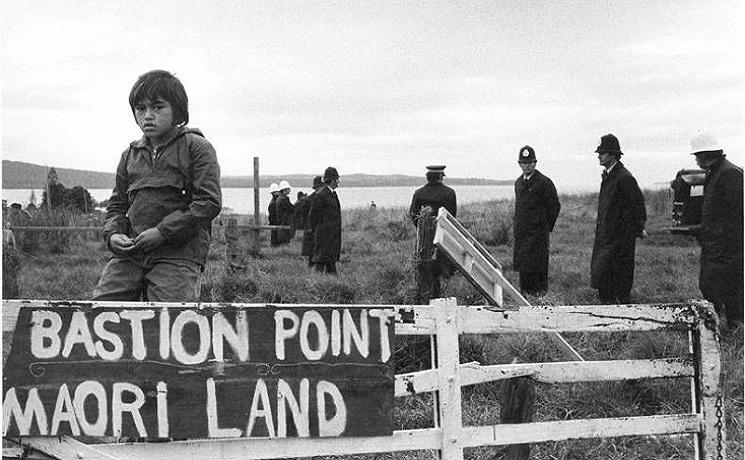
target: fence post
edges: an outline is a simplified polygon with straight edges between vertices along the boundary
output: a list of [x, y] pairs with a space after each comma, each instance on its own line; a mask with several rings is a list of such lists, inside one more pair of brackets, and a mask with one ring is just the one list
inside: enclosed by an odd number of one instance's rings
[[436, 228], [436, 220], [430, 207], [423, 207], [417, 221], [417, 236], [415, 253], [415, 264], [416, 268], [415, 275], [416, 296], [415, 303], [422, 305], [427, 304], [431, 298], [439, 296], [439, 281], [436, 277], [437, 262], [433, 260], [434, 252], [434, 246], [433, 241]]
[[254, 224], [255, 228], [251, 232], [253, 237], [252, 252], [252, 257], [259, 257], [260, 253], [261, 231], [259, 227], [260, 225], [260, 215], [259, 210], [260, 204], [260, 187], [259, 160], [258, 156], [253, 158], [254, 164], [254, 175], [253, 179], [254, 191]]
[[226, 226], [224, 227], [225, 247], [225, 260], [227, 269], [241, 268], [242, 264], [242, 254], [240, 242], [240, 232], [237, 226], [237, 219], [232, 216], [227, 218]]
[[718, 316], [712, 305], [707, 302], [697, 303], [697, 306], [700, 320], [697, 327], [698, 342], [697, 365], [700, 376], [698, 384], [699, 408], [703, 418], [700, 437], [700, 455], [706, 460], [726, 460], [726, 439], [724, 406], [721, 382], [721, 348]]
[[3, 229], [2, 256], [2, 297], [5, 299], [19, 299], [18, 273], [20, 269], [20, 258], [13, 232], [8, 229]]
[[[531, 422], [534, 410], [535, 389], [532, 379], [528, 377], [520, 377], [505, 380], [502, 386], [502, 400], [500, 414], [500, 422], [506, 424], [527, 423]], [[509, 447], [503, 460], [528, 460], [530, 453], [530, 444], [516, 444]], [[512, 360], [512, 364], [516, 364], [520, 361], [516, 358]]]
[[445, 299], [434, 299], [431, 303], [436, 313], [437, 355], [440, 429], [442, 437], [440, 454], [442, 460], [463, 460], [462, 415], [460, 378], [458, 372], [460, 363], [459, 348], [459, 321], [456, 301], [455, 297]]

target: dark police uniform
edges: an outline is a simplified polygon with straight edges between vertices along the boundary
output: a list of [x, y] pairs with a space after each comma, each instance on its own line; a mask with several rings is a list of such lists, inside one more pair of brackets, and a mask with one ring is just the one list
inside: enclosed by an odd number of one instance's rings
[[[449, 213], [455, 217], [457, 213], [457, 203], [455, 191], [441, 182], [441, 178], [444, 174], [445, 166], [439, 165], [427, 166], [427, 177], [428, 183], [415, 191], [412, 200], [409, 212], [410, 217], [415, 226], [418, 226], [419, 217], [422, 207], [429, 206], [432, 210], [432, 216], [436, 216], [440, 208], [444, 207]], [[429, 298], [437, 298], [440, 294], [440, 281], [443, 276], [449, 276], [455, 269], [444, 254], [437, 252], [436, 258], [431, 267], [433, 278]]]
[[[548, 289], [549, 234], [553, 229], [560, 210], [560, 205], [556, 189], [552, 181], [535, 169], [528, 179], [523, 173], [515, 182], [515, 209], [513, 221], [514, 241], [513, 261], [515, 270], [519, 272], [520, 278], [520, 288], [522, 292], [533, 295], [544, 294]], [[520, 151], [529, 154], [520, 158], [519, 162], [528, 162], [535, 161], [535, 152], [531, 150]]]

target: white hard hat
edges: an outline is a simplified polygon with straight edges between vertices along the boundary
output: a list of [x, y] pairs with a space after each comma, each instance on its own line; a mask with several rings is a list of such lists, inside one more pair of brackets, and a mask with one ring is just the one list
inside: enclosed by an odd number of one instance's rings
[[279, 183], [278, 190], [292, 189], [291, 188], [289, 181], [283, 180]]
[[279, 188], [277, 183], [271, 183], [269, 187], [269, 192], [272, 193], [279, 191]]
[[705, 152], [722, 152], [722, 149], [715, 138], [711, 135], [706, 133], [701, 133], [691, 138], [691, 144], [692, 154], [696, 155], [694, 154]]

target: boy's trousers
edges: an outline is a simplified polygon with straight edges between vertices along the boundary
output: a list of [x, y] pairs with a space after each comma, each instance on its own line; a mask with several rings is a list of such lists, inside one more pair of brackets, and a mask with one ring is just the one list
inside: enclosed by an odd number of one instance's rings
[[200, 295], [201, 273], [202, 269], [201, 265], [193, 261], [178, 259], [160, 259], [154, 260], [147, 257], [125, 257], [113, 256], [104, 269], [101, 277], [93, 293], [92, 300], [101, 301], [136, 301], [165, 302], [198, 302]]

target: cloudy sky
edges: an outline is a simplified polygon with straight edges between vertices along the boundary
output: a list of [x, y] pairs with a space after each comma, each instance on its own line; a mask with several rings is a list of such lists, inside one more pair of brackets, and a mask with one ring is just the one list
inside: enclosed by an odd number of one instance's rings
[[743, 164], [743, 9], [741, 1], [646, 0], [542, 1], [201, 1], [1, 0], [0, 5], [2, 107], [2, 158], [52, 166], [114, 172], [121, 151], [139, 134], [126, 99], [138, 75], [156, 68], [172, 71], [183, 81], [190, 98], [191, 126], [200, 128], [215, 146], [224, 175], [251, 175], [253, 156], [260, 156], [262, 173], [319, 173], [328, 165], [336, 165], [341, 173], [422, 174], [426, 164], [445, 163], [450, 176], [504, 179], [518, 176], [517, 151], [525, 143], [536, 148], [539, 168], [560, 184], [599, 181], [600, 170], [593, 152], [602, 134], [616, 133], [626, 154], [623, 160], [643, 185], [670, 180], [678, 169], [695, 166], [688, 153], [690, 137], [700, 130], [713, 133], [733, 161]]

